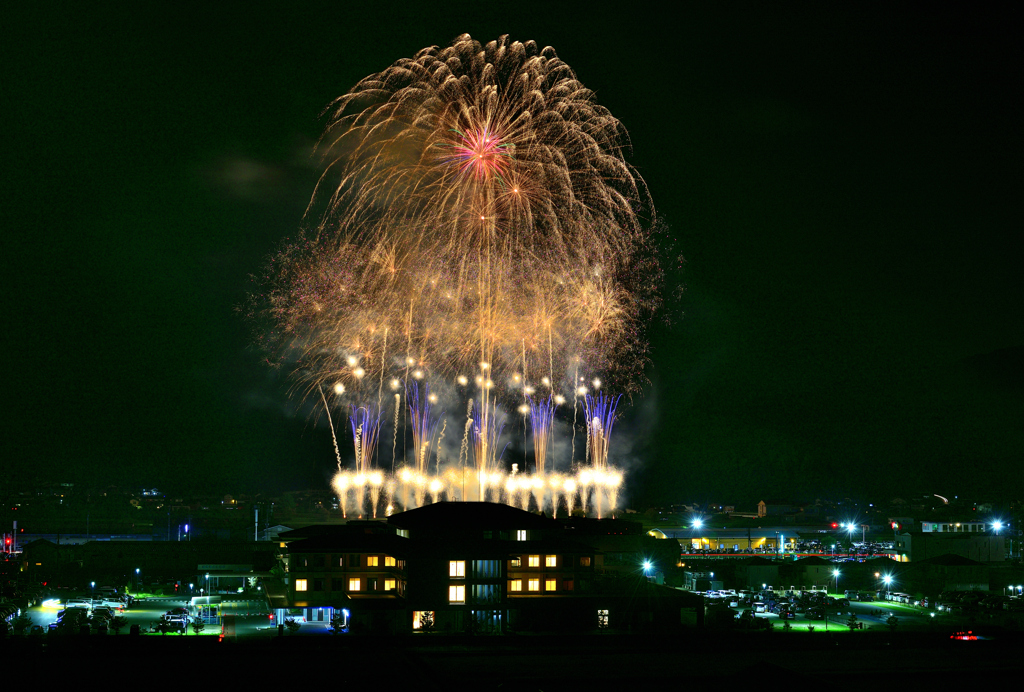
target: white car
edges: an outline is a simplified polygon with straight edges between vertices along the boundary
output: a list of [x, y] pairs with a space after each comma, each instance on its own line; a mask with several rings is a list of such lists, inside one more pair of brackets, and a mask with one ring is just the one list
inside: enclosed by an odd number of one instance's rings
[[93, 599], [93, 607], [104, 607], [119, 611], [124, 609], [124, 605], [122, 601], [104, 598], [99, 599]]

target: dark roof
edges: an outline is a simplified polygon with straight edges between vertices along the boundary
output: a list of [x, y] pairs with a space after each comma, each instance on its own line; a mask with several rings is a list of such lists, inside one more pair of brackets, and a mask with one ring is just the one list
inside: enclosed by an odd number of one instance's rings
[[371, 534], [350, 533], [321, 536], [291, 542], [288, 546], [288, 552], [294, 554], [321, 553], [372, 553], [377, 552], [386, 553], [395, 557], [405, 558], [409, 549], [409, 540], [396, 535], [383, 533]]
[[978, 562], [965, 557], [952, 554], [945, 554], [922, 560], [914, 561], [914, 563], [949, 567], [984, 566], [983, 563]]
[[604, 535], [642, 535], [646, 533], [641, 522], [614, 518], [571, 517], [554, 520], [570, 532], [579, 535], [599, 536]]
[[286, 542], [318, 537], [359, 535], [388, 534], [393, 533], [393, 529], [383, 521], [366, 520], [368, 521], [351, 521], [344, 524], [316, 524], [280, 533], [277, 539]]
[[483, 502], [440, 502], [397, 514], [388, 518], [388, 524], [404, 529], [437, 528], [449, 528], [461, 527], [485, 530], [548, 529], [557, 527], [553, 520], [502, 504]]

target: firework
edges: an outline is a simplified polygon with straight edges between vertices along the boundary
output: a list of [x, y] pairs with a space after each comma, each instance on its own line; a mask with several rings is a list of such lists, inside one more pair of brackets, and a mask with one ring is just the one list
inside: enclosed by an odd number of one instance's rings
[[544, 476], [547, 457], [547, 452], [552, 432], [552, 426], [556, 406], [553, 402], [551, 395], [545, 400], [535, 401], [530, 397], [528, 411], [530, 418], [532, 433], [536, 473], [540, 476]]
[[380, 415], [370, 405], [354, 409], [350, 415], [350, 424], [352, 429], [357, 473], [367, 473], [371, 467], [377, 447], [380, 425]]
[[488, 380], [495, 396], [505, 392], [515, 373], [543, 373], [558, 383], [572, 361], [632, 392], [644, 364], [645, 344], [639, 332], [656, 299], [657, 269], [641, 219], [650, 209], [644, 184], [622, 157], [628, 140], [624, 129], [551, 49], [502, 39], [483, 45], [464, 35], [447, 48], [428, 48], [361, 82], [331, 105], [321, 147], [327, 165], [306, 214], [311, 229], [279, 254], [269, 267], [268, 311], [276, 326], [271, 345], [278, 358], [296, 358], [303, 388], [340, 381], [357, 395], [367, 379], [379, 383], [396, 368], [387, 348], [403, 349], [414, 367], [451, 381], [477, 371], [481, 362], [489, 363]]
[[430, 413], [432, 398], [428, 384], [424, 386], [424, 394], [421, 398], [419, 383], [414, 381], [407, 388], [407, 397], [413, 440], [413, 445], [416, 471], [421, 474], [425, 473], [428, 469], [431, 447], [435, 440], [438, 425], [443, 415], [432, 419]]
[[605, 470], [608, 462], [609, 444], [613, 426], [616, 416], [616, 409], [621, 396], [613, 397], [602, 393], [593, 396], [588, 394], [584, 399], [584, 406], [588, 438], [588, 456], [594, 469], [601, 471]]
[[497, 473], [498, 469], [498, 464], [501, 454], [496, 454], [501, 436], [505, 426], [504, 417], [498, 418], [495, 406], [484, 402], [476, 406], [473, 411], [471, 431], [473, 440], [473, 450], [479, 486], [479, 498], [482, 502], [485, 498], [486, 489], [489, 485], [494, 487], [496, 497], [500, 492], [501, 484]]
[[[275, 361], [293, 364], [297, 390], [304, 396], [318, 390], [330, 417], [325, 387], [333, 391], [336, 404], [350, 409], [356, 471], [343, 471], [336, 437], [337, 474], [334, 483], [344, 506], [351, 495], [360, 513], [368, 491], [375, 516], [381, 490], [386, 493], [386, 511], [443, 499], [500, 499], [523, 506], [586, 508], [592, 491], [598, 508], [613, 507], [622, 476], [608, 466], [609, 440], [619, 398], [591, 397], [584, 382], [635, 393], [647, 357], [641, 328], [657, 304], [661, 274], [647, 229], [653, 215], [644, 183], [625, 160], [627, 133], [552, 49], [502, 38], [483, 45], [464, 34], [446, 48], [429, 47], [358, 83], [325, 111], [327, 125], [319, 146], [326, 165], [306, 212], [307, 227], [269, 262], [255, 313], [271, 323], [262, 338]], [[579, 399], [584, 398], [587, 464], [566, 477], [553, 471], [549, 453], [556, 407], [573, 399], [573, 451]], [[502, 467], [504, 410], [517, 410], [531, 422], [535, 472], [506, 474]], [[431, 414], [432, 386], [466, 404], [466, 421], [457, 467], [441, 469], [440, 453], [446, 423]], [[375, 469], [386, 378], [394, 394], [391, 475]], [[413, 459], [405, 460], [407, 435], [411, 435]]]

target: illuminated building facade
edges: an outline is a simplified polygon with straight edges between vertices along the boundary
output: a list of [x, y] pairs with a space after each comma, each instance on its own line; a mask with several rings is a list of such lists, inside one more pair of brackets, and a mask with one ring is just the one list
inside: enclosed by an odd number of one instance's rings
[[[500, 634], [512, 631], [587, 631], [602, 628], [679, 625], [679, 592], [649, 583], [641, 554], [634, 552], [630, 572], [602, 567], [604, 555], [588, 538], [603, 539], [600, 528], [618, 537], [627, 527], [622, 522], [591, 523], [582, 529], [505, 505], [479, 502], [435, 503], [389, 517], [386, 522], [353, 522], [346, 526], [317, 527], [281, 534], [281, 550], [287, 576], [278, 596], [271, 598], [277, 619], [300, 617], [308, 621], [334, 621], [342, 631], [376, 633], [448, 633]], [[655, 596], [637, 600], [638, 590], [657, 590]], [[635, 528], [628, 527], [642, 542], [654, 541]], [[673, 546], [674, 541], [656, 541]]]

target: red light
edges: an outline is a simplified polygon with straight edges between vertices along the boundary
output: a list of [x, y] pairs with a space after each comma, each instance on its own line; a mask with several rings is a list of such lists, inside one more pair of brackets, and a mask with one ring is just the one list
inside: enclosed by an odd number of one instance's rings
[[831, 525], [832, 528], [838, 528], [838, 524], [835, 522], [834, 521]]

